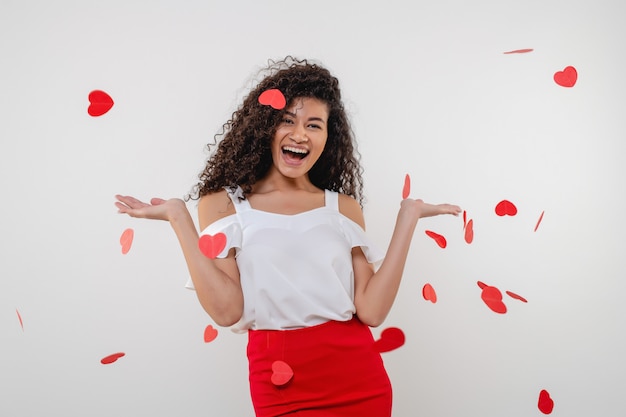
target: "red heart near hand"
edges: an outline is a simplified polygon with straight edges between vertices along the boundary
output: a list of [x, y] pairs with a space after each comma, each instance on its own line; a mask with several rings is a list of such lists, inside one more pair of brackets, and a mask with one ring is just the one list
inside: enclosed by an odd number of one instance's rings
[[131, 248], [134, 236], [134, 232], [132, 228], [127, 228], [129, 229], [124, 230], [120, 238], [120, 242], [122, 253], [123, 254], [127, 254]]
[[566, 66], [563, 71], [557, 71], [554, 75], [554, 81], [559, 85], [563, 87], [572, 87], [576, 84], [577, 78], [577, 72], [575, 68], [571, 66]]
[[507, 200], [502, 200], [496, 205], [495, 210], [496, 214], [499, 216], [506, 216], [504, 215], [515, 216], [517, 213], [517, 209], [515, 205], [511, 202]]
[[402, 199], [407, 199], [410, 194], [410, 176], [407, 174], [406, 174], [403, 188], [402, 195]]
[[433, 303], [437, 303], [437, 296], [435, 291], [431, 284], [427, 283], [428, 284], [425, 284], [422, 291], [423, 297], [425, 300], [430, 301]]
[[88, 108], [88, 114], [94, 117], [100, 116], [106, 113], [113, 107], [114, 103], [113, 99], [105, 92], [100, 90], [95, 90], [90, 92], [88, 98], [90, 104]]
[[444, 248], [446, 248], [447, 244], [445, 237], [432, 231], [426, 229], [425, 233], [435, 241], [439, 247]]
[[398, 348], [405, 343], [405, 336], [402, 330], [394, 327], [390, 327], [382, 331], [379, 340], [375, 341], [374, 346], [375, 350], [381, 353], [390, 351]]
[[553, 410], [554, 406], [554, 402], [551, 398], [549, 393], [545, 390], [541, 390], [540, 393], [538, 403], [538, 407], [541, 412], [545, 414], [550, 414]]
[[264, 105], [268, 105], [277, 110], [283, 109], [286, 105], [286, 100], [284, 96], [280, 90], [276, 89], [270, 89], [265, 91], [259, 96], [258, 100], [260, 104]]
[[120, 358], [126, 355], [123, 353], [119, 352], [121, 353], [117, 353], [104, 357], [101, 361], [102, 364], [110, 364], [115, 362]]
[[205, 329], [204, 334], [204, 339], [205, 343], [209, 343], [217, 338], [218, 334], [218, 331], [212, 325], [208, 325]]
[[218, 233], [214, 235], [205, 234], [200, 237], [199, 242], [199, 247], [201, 252], [207, 257], [211, 259], [214, 259], [222, 252], [226, 245], [226, 235], [222, 233]]
[[292, 368], [286, 363], [280, 360], [273, 362], [272, 367], [272, 373], [271, 380], [273, 384], [278, 386], [282, 386], [288, 383], [292, 378], [294, 374]]
[[471, 244], [473, 241], [474, 234], [473, 227], [473, 219], [471, 219], [467, 222], [465, 230], [465, 235], [464, 237], [467, 244]]

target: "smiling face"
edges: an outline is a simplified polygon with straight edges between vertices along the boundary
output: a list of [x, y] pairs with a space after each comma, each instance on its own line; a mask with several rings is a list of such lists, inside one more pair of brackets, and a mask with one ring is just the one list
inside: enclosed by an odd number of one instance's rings
[[272, 143], [273, 171], [277, 172], [290, 179], [308, 178], [307, 174], [319, 158], [325, 147], [328, 135], [328, 120], [329, 112], [327, 104], [315, 98], [298, 98], [286, 109], [284, 115], [275, 132]]

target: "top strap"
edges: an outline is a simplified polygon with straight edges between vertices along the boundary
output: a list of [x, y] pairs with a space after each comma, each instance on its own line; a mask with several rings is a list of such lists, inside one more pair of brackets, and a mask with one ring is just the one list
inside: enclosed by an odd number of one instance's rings
[[243, 190], [238, 185], [237, 190], [233, 191], [228, 187], [224, 187], [227, 193], [234, 205], [235, 211], [239, 213], [240, 212], [251, 209], [250, 202], [246, 199], [242, 199], [243, 195]]
[[334, 210], [339, 211], [338, 193], [326, 189], [325, 192], [325, 205], [326, 207]]

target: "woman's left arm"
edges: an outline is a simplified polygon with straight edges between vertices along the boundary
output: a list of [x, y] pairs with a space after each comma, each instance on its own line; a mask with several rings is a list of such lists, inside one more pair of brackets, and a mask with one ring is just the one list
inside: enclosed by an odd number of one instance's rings
[[[400, 284], [414, 232], [420, 218], [449, 214], [457, 216], [461, 211], [459, 206], [448, 204], [441, 204], [435, 205], [426, 203], [421, 200], [406, 199], [401, 202], [394, 229], [385, 258], [379, 269], [375, 273], [372, 266], [367, 260], [362, 250], [358, 247], [353, 248], [352, 253], [355, 281], [355, 301], [356, 313], [360, 320], [366, 324], [375, 327], [383, 323], [393, 304]], [[342, 212], [364, 228], [363, 214], [358, 204], [344, 203]]]

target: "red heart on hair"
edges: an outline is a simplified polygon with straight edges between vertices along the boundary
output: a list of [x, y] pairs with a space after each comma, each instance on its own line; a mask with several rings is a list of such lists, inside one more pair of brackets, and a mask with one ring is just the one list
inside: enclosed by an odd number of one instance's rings
[[559, 85], [563, 87], [572, 87], [576, 84], [577, 78], [577, 72], [575, 68], [571, 66], [566, 66], [563, 71], [557, 71], [554, 75], [554, 81]]
[[282, 386], [288, 383], [292, 378], [294, 374], [292, 368], [286, 363], [280, 360], [273, 362], [272, 367], [272, 371], [271, 382], [275, 385]]
[[105, 92], [100, 90], [95, 90], [90, 92], [88, 98], [90, 104], [88, 108], [88, 114], [94, 117], [100, 116], [106, 113], [113, 107], [114, 103], [113, 99]]
[[496, 205], [495, 210], [496, 214], [499, 216], [506, 216], [504, 215], [515, 216], [517, 213], [517, 209], [515, 205], [511, 202], [507, 200], [502, 200]]
[[538, 401], [538, 407], [541, 412], [545, 414], [550, 414], [552, 411], [554, 407], [554, 402], [551, 398], [549, 393], [545, 390], [541, 390], [540, 393]]
[[208, 325], [205, 329], [204, 334], [204, 339], [205, 343], [209, 343], [217, 338], [218, 334], [218, 330], [213, 327], [212, 325]]
[[268, 105], [275, 109], [279, 110], [283, 109], [286, 105], [286, 100], [284, 96], [280, 90], [276, 89], [270, 89], [265, 91], [259, 96], [258, 100], [260, 104], [264, 105]]
[[375, 341], [374, 346], [375, 350], [381, 353], [390, 351], [398, 348], [405, 343], [405, 336], [402, 330], [394, 327], [390, 327], [385, 329], [381, 332], [380, 339]]
[[222, 233], [218, 233], [214, 235], [204, 234], [199, 239], [199, 249], [207, 258], [214, 259], [222, 252], [226, 245], [226, 235]]

